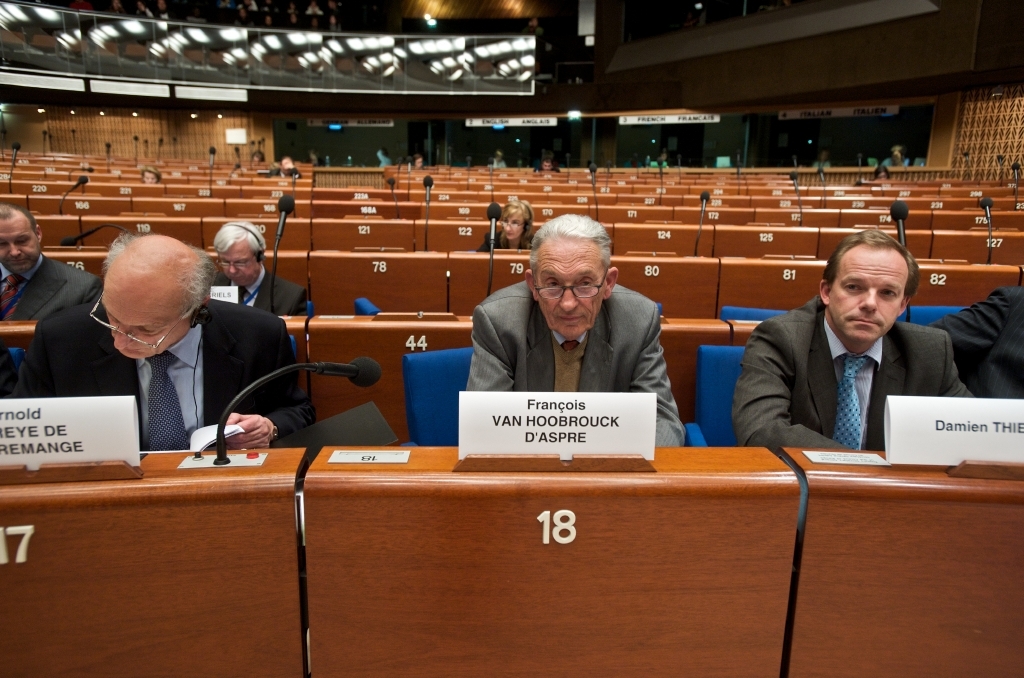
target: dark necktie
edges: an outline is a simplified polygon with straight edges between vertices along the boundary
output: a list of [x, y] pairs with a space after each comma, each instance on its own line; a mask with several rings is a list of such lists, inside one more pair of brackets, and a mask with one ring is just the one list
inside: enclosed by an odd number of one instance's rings
[[18, 293], [18, 287], [25, 278], [17, 274], [11, 274], [4, 279], [5, 288], [3, 292], [0, 296], [0, 310], [2, 310], [2, 320], [8, 320], [13, 314], [17, 305], [15, 298]]
[[177, 358], [169, 352], [146, 358], [152, 368], [148, 394], [149, 451], [171, 450], [187, 450], [189, 446], [180, 402], [173, 383], [168, 374], [168, 368]]
[[568, 352], [574, 349], [579, 346], [580, 342], [576, 340], [565, 340], [561, 345], [563, 349]]
[[245, 304], [245, 301], [248, 294], [248, 289], [242, 286], [239, 286], [239, 304]]
[[842, 378], [838, 385], [837, 394], [837, 415], [833, 438], [837, 442], [852, 449], [860, 449], [861, 437], [861, 413], [859, 399], [855, 385], [855, 378], [867, 360], [868, 356], [857, 356], [847, 353], [844, 357], [844, 369]]

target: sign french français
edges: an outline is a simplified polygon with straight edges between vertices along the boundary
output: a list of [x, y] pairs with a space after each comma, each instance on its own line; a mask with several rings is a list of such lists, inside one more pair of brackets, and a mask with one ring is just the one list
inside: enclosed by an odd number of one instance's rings
[[872, 117], [899, 114], [900, 106], [866, 106], [864, 107], [842, 108], [827, 108], [780, 111], [777, 118], [783, 120], [857, 117]]
[[562, 460], [570, 460], [574, 454], [639, 454], [652, 461], [654, 456], [657, 399], [654, 393], [467, 392], [460, 392], [459, 419], [459, 459], [471, 454], [559, 454]]
[[0, 401], [0, 466], [24, 466], [31, 471], [38, 470], [41, 464], [94, 462], [123, 460], [135, 468], [140, 464], [138, 415], [134, 396], [106, 396], [100, 397], [66, 398], [8, 399]]
[[516, 127], [553, 127], [557, 125], [557, 117], [493, 117], [489, 118], [466, 119], [466, 127], [491, 127], [495, 126]]
[[967, 460], [978, 461], [1024, 463], [1024, 399], [989, 399], [895, 396], [889, 396], [886, 401], [885, 416], [886, 455], [891, 464], [912, 464], [953, 466]]
[[685, 124], [716, 123], [720, 122], [720, 114], [673, 114], [671, 115], [646, 115], [624, 116], [619, 116], [619, 125], [625, 125], [666, 124]]
[[394, 119], [386, 118], [360, 118], [338, 119], [310, 118], [307, 121], [307, 127], [328, 127], [332, 125], [339, 125], [342, 127], [394, 127]]

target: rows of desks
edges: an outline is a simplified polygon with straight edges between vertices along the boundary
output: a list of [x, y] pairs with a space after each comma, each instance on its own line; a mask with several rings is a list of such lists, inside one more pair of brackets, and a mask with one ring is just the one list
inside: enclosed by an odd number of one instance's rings
[[[0, 560], [0, 632], [4, 639], [4, 676], [303, 676], [473, 676], [490, 675], [725, 676], [1019, 676], [1024, 662], [1024, 590], [1019, 585], [1024, 554], [1024, 485], [1017, 481], [951, 478], [942, 467], [854, 467], [810, 464], [798, 449], [775, 454], [759, 448], [661, 448], [648, 472], [582, 472], [458, 470], [455, 448], [414, 448], [405, 464], [329, 464], [331, 450], [324, 450], [307, 470], [301, 450], [271, 450], [263, 467], [178, 470], [183, 454], [152, 454], [142, 460], [142, 479], [0, 486], [0, 507], [8, 557]], [[538, 517], [544, 510], [572, 512], [572, 540], [544, 544]]]

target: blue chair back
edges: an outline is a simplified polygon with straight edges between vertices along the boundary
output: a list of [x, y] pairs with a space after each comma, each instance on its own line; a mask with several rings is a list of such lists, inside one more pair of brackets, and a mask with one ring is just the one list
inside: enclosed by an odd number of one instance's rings
[[458, 428], [459, 392], [466, 390], [473, 348], [461, 348], [408, 354], [403, 355], [403, 373], [407, 421], [411, 442], [421, 446], [458, 446]]
[[8, 350], [15, 372], [18, 373], [25, 356], [25, 349], [17, 347], [9, 347]]
[[743, 346], [729, 346], [703, 345], [698, 347], [696, 367], [696, 388], [695, 421], [700, 427], [708, 446], [735, 446], [737, 442], [733, 431], [731, 415], [734, 389], [741, 371], [741, 362], [744, 351]]
[[314, 302], [307, 300], [306, 305], [306, 311], [307, 317], [311, 318], [315, 315], [315, 311]]
[[724, 321], [732, 320], [747, 321], [761, 321], [779, 315], [786, 313], [786, 311], [780, 310], [730, 306], [723, 306], [720, 315], [720, 319]]
[[907, 313], [909, 317], [909, 322], [913, 324], [924, 325], [928, 325], [944, 316], [948, 314], [957, 313], [966, 307], [958, 306], [913, 306], [908, 308]]
[[368, 316], [376, 316], [381, 310], [372, 303], [368, 298], [361, 297], [356, 299], [354, 303], [355, 309], [355, 315]]

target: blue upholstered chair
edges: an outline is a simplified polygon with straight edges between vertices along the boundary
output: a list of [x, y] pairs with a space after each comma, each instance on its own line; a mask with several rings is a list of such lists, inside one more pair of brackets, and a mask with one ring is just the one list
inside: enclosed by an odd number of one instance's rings
[[9, 347], [8, 351], [13, 364], [14, 369], [16, 373], [20, 371], [20, 366], [25, 358], [25, 349], [17, 347]]
[[733, 431], [731, 418], [733, 394], [741, 369], [740, 365], [744, 350], [743, 346], [702, 345], [697, 349], [695, 422], [685, 424], [687, 446], [735, 446], [737, 442]]
[[463, 348], [405, 354], [402, 360], [407, 421], [411, 442], [423, 446], [458, 446], [458, 426], [459, 392], [466, 390], [473, 348]]
[[355, 309], [355, 315], [366, 316], [375, 316], [382, 311], [372, 303], [368, 298], [361, 297], [356, 299], [354, 303]]
[[782, 310], [727, 306], [723, 306], [720, 313], [720, 319], [724, 321], [732, 320], [747, 321], [761, 321], [787, 312]]
[[920, 325], [928, 325], [942, 317], [948, 314], [960, 312], [965, 307], [959, 306], [912, 306], [908, 308], [909, 322]]
[[314, 302], [307, 300], [306, 305], [306, 311], [307, 317], [311, 318], [315, 315], [315, 311]]

